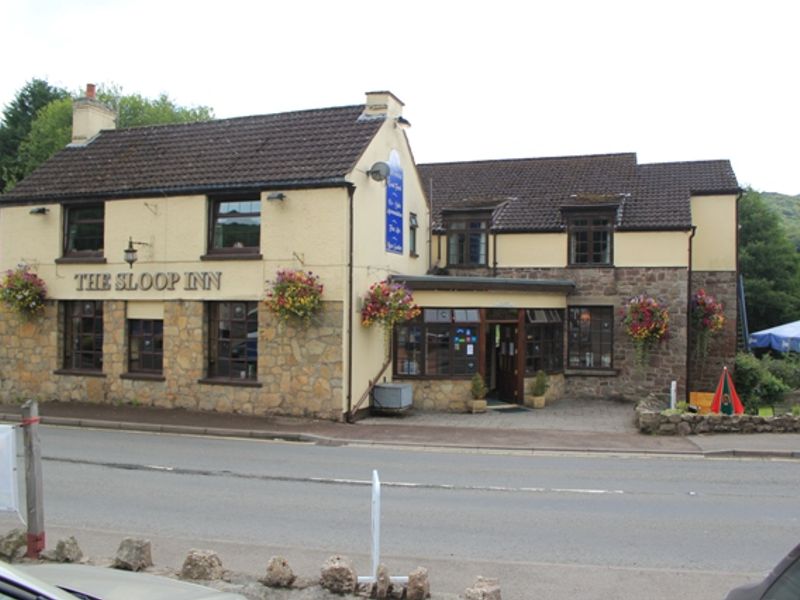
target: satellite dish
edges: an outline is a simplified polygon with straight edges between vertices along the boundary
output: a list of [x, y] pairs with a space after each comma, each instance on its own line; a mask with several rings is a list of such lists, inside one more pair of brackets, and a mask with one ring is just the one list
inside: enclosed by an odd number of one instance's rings
[[373, 180], [378, 181], [382, 181], [386, 180], [390, 172], [390, 168], [388, 164], [384, 162], [378, 162], [374, 163], [370, 170], [366, 172]]

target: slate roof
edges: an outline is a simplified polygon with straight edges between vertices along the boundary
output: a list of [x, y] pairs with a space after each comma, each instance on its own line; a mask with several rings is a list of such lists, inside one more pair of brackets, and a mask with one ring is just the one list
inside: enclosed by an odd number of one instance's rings
[[382, 118], [360, 118], [365, 106], [358, 105], [182, 124], [153, 126], [104, 131], [84, 147], [66, 147], [17, 185], [11, 192], [0, 196], [1, 201], [35, 201], [86, 198], [128, 197], [184, 193], [200, 193], [248, 188], [263, 188], [297, 185], [318, 185], [342, 182], [383, 122]]
[[561, 231], [565, 225], [562, 209], [599, 206], [616, 208], [617, 228], [621, 230], [638, 230], [687, 229], [691, 227], [690, 196], [717, 193], [739, 193], [739, 185], [728, 160], [674, 163], [638, 164], [635, 153], [616, 154], [425, 164], [418, 165], [418, 170], [430, 197], [434, 230], [442, 231], [442, 212], [475, 209], [483, 205], [493, 208], [492, 228], [498, 231]]

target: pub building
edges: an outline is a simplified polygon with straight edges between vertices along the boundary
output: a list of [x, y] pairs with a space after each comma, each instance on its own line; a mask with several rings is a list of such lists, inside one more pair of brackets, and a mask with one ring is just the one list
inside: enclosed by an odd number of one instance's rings
[[[402, 102], [389, 92], [368, 92], [365, 104], [191, 123], [115, 129], [116, 115], [95, 98], [92, 85], [74, 105], [72, 142], [0, 199], [0, 269], [26, 265], [48, 285], [43, 314], [27, 320], [0, 302], [0, 402], [34, 397], [40, 401], [127, 403], [262, 415], [279, 414], [339, 420], [359, 417], [375, 403], [374, 386], [402, 389], [417, 410], [470, 411], [472, 377], [478, 372], [499, 402], [527, 404], [531, 379], [539, 369], [549, 373], [549, 397], [633, 398], [668, 394], [674, 380], [681, 395], [710, 387], [717, 372], [735, 353], [737, 294], [737, 204], [740, 189], [728, 160], [639, 165], [635, 153], [416, 165], [410, 150]], [[278, 320], [264, 301], [280, 269], [311, 271], [323, 283], [322, 306], [308, 323]], [[658, 299], [670, 312], [669, 338], [652, 348], [644, 366], [637, 363], [634, 344], [621, 325], [621, 307], [638, 293]], [[360, 323], [365, 294], [372, 284], [386, 280], [407, 285], [421, 314], [389, 331]], [[713, 295], [726, 306], [726, 327], [713, 341], [701, 368], [693, 359], [688, 303], [700, 288]]]

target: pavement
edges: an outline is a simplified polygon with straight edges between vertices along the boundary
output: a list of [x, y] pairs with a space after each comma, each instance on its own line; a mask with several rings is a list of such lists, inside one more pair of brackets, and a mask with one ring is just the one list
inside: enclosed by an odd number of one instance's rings
[[[719, 456], [767, 457], [800, 459], [800, 433], [710, 434], [683, 437], [644, 435], [634, 427], [634, 407], [628, 402], [594, 399], [590, 400], [562, 399], [549, 403], [545, 409], [528, 409], [500, 405], [480, 414], [461, 414], [411, 411], [397, 415], [373, 415], [351, 424], [311, 419], [217, 413], [133, 405], [114, 405], [56, 401], [39, 403], [41, 424], [63, 426], [310, 442], [322, 445], [380, 445], [400, 447], [435, 448], [497, 451], [674, 454], [712, 457]], [[0, 422], [17, 423], [21, 420], [21, 404], [0, 404]]]

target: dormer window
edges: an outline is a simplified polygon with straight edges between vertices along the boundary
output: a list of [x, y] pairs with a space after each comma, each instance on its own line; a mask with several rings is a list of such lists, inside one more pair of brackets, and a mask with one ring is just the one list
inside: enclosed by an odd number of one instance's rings
[[488, 243], [489, 215], [476, 215], [454, 215], [446, 218], [445, 222], [447, 242], [447, 263], [451, 266], [462, 266], [473, 267], [486, 266], [488, 262]]
[[613, 213], [578, 213], [567, 216], [567, 226], [569, 238], [569, 266], [611, 266], [613, 253]]

